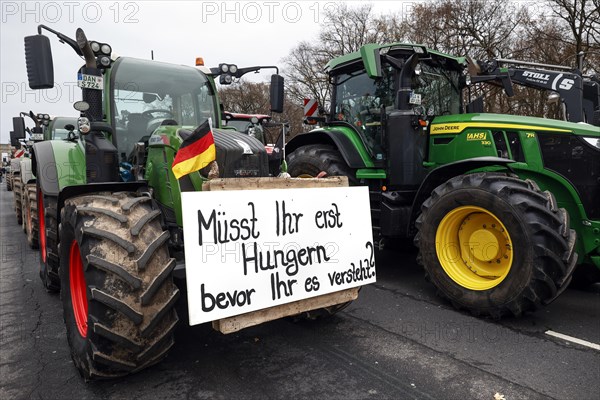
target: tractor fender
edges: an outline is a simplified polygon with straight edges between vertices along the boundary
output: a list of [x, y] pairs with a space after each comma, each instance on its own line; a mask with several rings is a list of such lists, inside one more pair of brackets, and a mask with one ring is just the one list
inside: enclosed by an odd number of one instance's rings
[[409, 237], [414, 236], [415, 232], [414, 224], [420, 212], [420, 207], [431, 194], [436, 187], [454, 177], [479, 168], [496, 166], [510, 170], [509, 164], [516, 162], [510, 159], [495, 157], [477, 157], [454, 162], [437, 167], [429, 172], [421, 184], [415, 197], [412, 206], [410, 222], [408, 226], [408, 231]]
[[59, 192], [59, 183], [56, 174], [56, 165], [54, 153], [51, 141], [43, 141], [34, 144], [31, 157], [32, 161], [31, 167], [35, 174], [41, 190], [45, 195], [57, 196]]
[[312, 144], [331, 144], [339, 150], [344, 160], [349, 167], [354, 169], [358, 169], [367, 167], [365, 162], [356, 148], [356, 147], [346, 135], [339, 131], [333, 129], [331, 130], [317, 130], [296, 136], [286, 144], [285, 148], [286, 154], [290, 154], [299, 147]]
[[27, 157], [23, 157], [20, 162], [21, 180], [24, 184], [29, 184], [27, 183], [35, 182], [35, 175], [32, 169], [32, 162], [31, 158]]

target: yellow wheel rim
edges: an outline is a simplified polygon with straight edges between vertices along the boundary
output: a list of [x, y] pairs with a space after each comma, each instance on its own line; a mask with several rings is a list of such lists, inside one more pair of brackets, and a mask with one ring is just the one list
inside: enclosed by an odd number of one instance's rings
[[491, 212], [480, 207], [472, 206], [462, 206], [451, 211], [441, 220], [436, 233], [436, 253], [441, 266], [451, 279], [462, 287], [473, 290], [488, 290], [498, 285], [505, 279], [509, 272], [513, 261], [513, 246], [509, 233], [501, 221]]

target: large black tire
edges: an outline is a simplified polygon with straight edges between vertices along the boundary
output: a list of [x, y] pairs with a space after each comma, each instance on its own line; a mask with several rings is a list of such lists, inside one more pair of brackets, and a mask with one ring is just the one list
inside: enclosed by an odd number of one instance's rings
[[[292, 177], [317, 177], [321, 172], [325, 172], [329, 176], [347, 176], [350, 185], [357, 185], [356, 172], [346, 164], [340, 152], [331, 145], [315, 144], [300, 147], [287, 156], [288, 172]], [[331, 316], [342, 310], [352, 303], [351, 301], [340, 304], [305, 312], [293, 317], [296, 319], [309, 319], [313, 320]]]
[[25, 222], [26, 228], [28, 246], [32, 249], [38, 249], [39, 245], [39, 224], [37, 208], [37, 189], [35, 184], [26, 184], [26, 194], [25, 198], [26, 202], [25, 206], [26, 214]]
[[13, 183], [14, 207], [15, 212], [17, 219], [17, 223], [21, 226], [23, 222], [22, 209], [22, 183], [19, 176], [15, 176]]
[[[419, 260], [424, 266], [426, 274], [442, 296], [448, 298], [456, 308], [468, 310], [475, 315], [490, 316], [497, 318], [510, 314], [518, 316], [527, 311], [532, 311], [554, 300], [569, 284], [578, 255], [574, 252], [576, 231], [569, 229], [568, 213], [563, 209], [557, 208], [554, 196], [548, 192], [542, 192], [534, 182], [496, 173], [474, 173], [453, 178], [436, 188], [422, 206], [422, 213], [417, 220], [418, 233], [414, 241], [419, 249]], [[498, 252], [492, 251], [490, 258], [474, 249], [486, 248], [485, 241], [486, 235], [496, 235]], [[495, 275], [485, 271], [495, 270], [496, 265], [506, 265], [503, 275]], [[496, 217], [494, 224], [481, 225], [478, 218], [489, 218]], [[463, 240], [465, 232], [473, 232], [471, 242]], [[456, 257], [450, 253], [452, 248], [465, 250], [455, 250]], [[456, 225], [456, 232], [446, 227]], [[479, 211], [471, 212], [474, 206]]]
[[296, 177], [300, 176], [307, 177], [317, 177], [321, 171], [327, 173], [327, 176], [344, 176], [348, 177], [350, 186], [359, 184], [355, 171], [347, 165], [339, 151], [330, 145], [317, 144], [300, 147], [287, 156], [288, 172], [292, 177]]
[[12, 191], [12, 175], [7, 175], [6, 178], [6, 187], [7, 191]]
[[39, 227], [40, 269], [40, 277], [44, 286], [48, 292], [60, 292], [59, 264], [58, 239], [57, 205], [57, 201], [56, 197], [43, 195], [38, 185], [37, 190], [37, 204]]
[[61, 213], [60, 234], [60, 255], [61, 297], [72, 359], [82, 376], [87, 380], [116, 377], [126, 375], [148, 367], [162, 360], [174, 343], [174, 330], [178, 320], [175, 306], [179, 293], [171, 275], [176, 261], [169, 257], [167, 242], [170, 234], [162, 230], [159, 211], [152, 208], [151, 199], [130, 193], [89, 195], [68, 199]]

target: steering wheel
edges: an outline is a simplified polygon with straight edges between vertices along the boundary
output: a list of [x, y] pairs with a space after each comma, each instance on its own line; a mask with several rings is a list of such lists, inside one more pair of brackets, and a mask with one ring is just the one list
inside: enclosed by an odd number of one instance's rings
[[161, 113], [168, 114], [169, 117], [173, 118], [174, 114], [169, 110], [161, 109], [150, 109], [142, 112], [143, 113], [141, 114], [150, 119], [157, 118], [152, 115], [154, 113]]

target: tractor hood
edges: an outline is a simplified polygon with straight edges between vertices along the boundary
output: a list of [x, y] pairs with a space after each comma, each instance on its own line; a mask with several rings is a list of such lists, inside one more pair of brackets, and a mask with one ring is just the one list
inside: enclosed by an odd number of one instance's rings
[[558, 132], [571, 133], [583, 136], [600, 137], [600, 128], [586, 123], [578, 123], [542, 118], [500, 114], [482, 113], [480, 114], [459, 114], [437, 117], [431, 122], [430, 132], [432, 135], [439, 134], [448, 134], [459, 133], [469, 127], [478, 127], [492, 129], [510, 129], [529, 130], [543, 132]]

